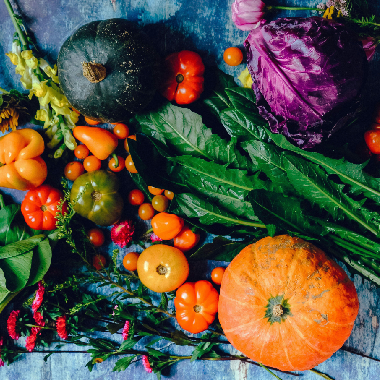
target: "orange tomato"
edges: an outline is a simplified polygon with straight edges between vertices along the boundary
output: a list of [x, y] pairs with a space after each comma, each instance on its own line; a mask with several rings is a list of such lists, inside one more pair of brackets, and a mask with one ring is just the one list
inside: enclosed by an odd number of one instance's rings
[[148, 186], [148, 190], [151, 194], [155, 195], [159, 195], [163, 193], [164, 191], [164, 189], [156, 188], [158, 187]]
[[96, 157], [92, 155], [90, 155], [84, 159], [83, 164], [84, 167], [87, 172], [91, 172], [97, 170], [99, 170], [101, 167], [101, 160], [100, 160]]
[[163, 240], [170, 240], [174, 238], [182, 229], [184, 224], [184, 220], [177, 215], [164, 212], [162, 212], [155, 215], [152, 220], [151, 223], [154, 234]]
[[161, 212], [165, 211], [167, 209], [169, 200], [163, 195], [155, 195], [152, 200], [152, 205], [153, 207], [156, 211]]
[[218, 310], [218, 304], [219, 294], [210, 282], [205, 280], [203, 280], [196, 282], [187, 282], [177, 289], [174, 303], [176, 310], [176, 320], [183, 329], [194, 334], [196, 334], [206, 330], [213, 321]]
[[85, 117], [85, 120], [87, 124], [95, 126], [93, 125], [97, 125], [101, 123], [100, 122], [95, 120], [93, 120], [87, 117]]
[[145, 197], [142, 191], [138, 189], [134, 189], [130, 191], [128, 195], [128, 200], [131, 205], [141, 205], [144, 201]]
[[81, 159], [85, 159], [89, 154], [90, 153], [88, 148], [83, 144], [79, 144], [74, 150], [74, 154], [76, 158]]
[[136, 141], [136, 135], [131, 135], [127, 137], [124, 141], [124, 146], [125, 150], [129, 153], [129, 150], [128, 139], [132, 139]]
[[127, 125], [122, 123], [115, 123], [114, 125], [113, 132], [117, 137], [119, 139], [126, 139], [129, 135], [129, 129]]
[[68, 180], [73, 181], [76, 179], [85, 172], [85, 171], [84, 167], [82, 163], [78, 161], [72, 161], [74, 162], [70, 162], [65, 166], [64, 171], [64, 175]]
[[134, 252], [130, 252], [126, 254], [123, 259], [123, 265], [125, 268], [126, 269], [130, 271], [135, 271], [137, 268], [137, 261], [140, 255], [138, 253]]
[[137, 261], [137, 273], [142, 283], [149, 289], [159, 293], [172, 291], [179, 287], [187, 279], [189, 272], [189, 264], [184, 254], [178, 249], [174, 247], [162, 244], [156, 244], [149, 247], [142, 252]]
[[243, 58], [243, 54], [241, 50], [237, 47], [229, 47], [224, 51], [223, 58], [226, 63], [230, 66], [237, 66], [242, 62]]
[[150, 203], [144, 203], [142, 204], [141, 204], [138, 210], [138, 213], [139, 217], [143, 220], [149, 220], [153, 218], [155, 211], [153, 207]]
[[118, 160], [118, 165], [116, 168], [116, 161], [114, 157], [112, 157], [108, 163], [108, 166], [111, 171], [115, 172], [119, 172], [125, 168], [125, 161], [123, 157], [119, 156], [117, 156]]
[[165, 196], [170, 200], [172, 200], [174, 198], [174, 194], [173, 192], [169, 190], [165, 190], [164, 193]]
[[213, 269], [211, 273], [211, 278], [214, 283], [218, 285], [220, 285], [222, 281], [223, 276], [225, 271], [225, 268], [223, 267], [217, 267]]
[[174, 246], [180, 249], [184, 252], [189, 250], [196, 246], [199, 241], [200, 237], [200, 235], [193, 232], [188, 226], [184, 226], [180, 232], [175, 236], [174, 241]]
[[133, 161], [131, 155], [128, 155], [125, 161], [125, 166], [130, 173], [138, 173], [137, 169], [136, 169]]

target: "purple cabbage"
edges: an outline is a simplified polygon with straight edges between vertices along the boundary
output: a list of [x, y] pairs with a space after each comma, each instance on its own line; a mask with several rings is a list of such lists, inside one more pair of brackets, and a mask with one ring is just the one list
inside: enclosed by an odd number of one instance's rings
[[260, 114], [268, 120], [271, 131], [285, 135], [303, 149], [309, 149], [314, 147], [346, 124], [357, 108], [359, 94], [366, 78], [367, 68], [367, 60], [362, 44], [352, 32], [343, 24], [319, 17], [307, 18], [282, 18], [261, 25], [251, 31], [245, 42], [248, 67], [253, 80], [253, 89], [256, 95], [256, 101]]

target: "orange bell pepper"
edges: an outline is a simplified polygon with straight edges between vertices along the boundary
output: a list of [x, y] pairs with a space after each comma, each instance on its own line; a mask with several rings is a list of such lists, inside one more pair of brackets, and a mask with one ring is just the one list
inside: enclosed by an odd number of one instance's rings
[[32, 189], [41, 185], [45, 180], [47, 176], [47, 167], [45, 162], [40, 156], [44, 150], [44, 142], [42, 136], [36, 131], [29, 128], [25, 128], [14, 131], [0, 137], [0, 187], [10, 188], [24, 191]]
[[112, 133], [104, 129], [99, 127], [81, 126], [76, 126], [73, 130], [73, 134], [75, 138], [85, 144], [92, 154], [101, 160], [105, 160], [113, 153], [116, 148], [118, 144], [118, 138]]

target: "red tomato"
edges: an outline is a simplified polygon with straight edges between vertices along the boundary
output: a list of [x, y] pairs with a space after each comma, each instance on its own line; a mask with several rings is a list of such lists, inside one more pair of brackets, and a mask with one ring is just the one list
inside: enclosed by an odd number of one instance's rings
[[[62, 201], [64, 197], [61, 191], [48, 185], [42, 185], [27, 192], [21, 206], [21, 211], [27, 225], [36, 230], [52, 230], [56, 228], [56, 216], [58, 212], [58, 206]], [[65, 202], [62, 206], [62, 213], [67, 212], [67, 206]]]
[[128, 200], [131, 205], [141, 205], [144, 201], [145, 197], [142, 191], [138, 189], [134, 189], [130, 191], [128, 195]]
[[204, 88], [204, 76], [205, 67], [199, 54], [184, 49], [183, 51], [171, 54], [165, 59], [164, 78], [161, 91], [162, 95], [170, 101], [174, 100], [178, 104], [189, 104], [200, 98]]
[[374, 154], [380, 154], [380, 129], [371, 129], [373, 130], [369, 130], [364, 133], [364, 139], [370, 151]]
[[222, 281], [223, 276], [225, 271], [225, 268], [223, 267], [217, 267], [213, 269], [211, 273], [211, 278], [214, 283], [218, 285], [220, 285]]
[[184, 252], [189, 250], [196, 246], [196, 245], [199, 241], [200, 237], [200, 235], [193, 232], [188, 226], [184, 226], [180, 232], [175, 236], [174, 241], [174, 246], [178, 248]]
[[84, 167], [82, 163], [78, 161], [72, 161], [67, 164], [64, 169], [64, 174], [67, 179], [73, 181], [85, 172], [85, 171]]
[[99, 247], [103, 245], [105, 240], [104, 234], [102, 230], [98, 228], [92, 228], [94, 229], [90, 229], [87, 233], [87, 235], [90, 241], [95, 247]]
[[108, 164], [109, 169], [114, 172], [119, 172], [125, 168], [125, 161], [123, 157], [119, 156], [117, 156], [118, 160], [118, 166], [116, 166], [116, 161], [114, 157], [111, 158]]
[[103, 255], [99, 254], [98, 254], [93, 257], [93, 265], [96, 270], [100, 270], [104, 268], [106, 264], [106, 259]]
[[191, 333], [196, 334], [206, 330], [213, 321], [218, 310], [218, 303], [219, 295], [217, 291], [209, 281], [203, 280], [194, 283], [190, 282], [185, 283], [177, 289], [174, 303], [176, 310], [176, 319], [180, 326], [185, 330]]
[[230, 66], [237, 66], [242, 62], [243, 58], [243, 54], [241, 50], [237, 47], [229, 47], [224, 51], [223, 58], [226, 63]]

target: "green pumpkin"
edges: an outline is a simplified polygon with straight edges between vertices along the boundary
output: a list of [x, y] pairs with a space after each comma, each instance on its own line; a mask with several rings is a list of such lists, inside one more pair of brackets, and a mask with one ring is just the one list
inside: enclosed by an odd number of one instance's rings
[[148, 36], [126, 19], [114, 19], [90, 22], [80, 28], [64, 42], [60, 50], [57, 62], [60, 85], [70, 104], [84, 116], [103, 122], [118, 122], [127, 120], [132, 113], [139, 112], [147, 106], [154, 96], [158, 82], [159, 66], [159, 56], [150, 44]]
[[117, 177], [114, 173], [102, 170], [97, 170], [92, 172], [88, 172], [78, 177], [74, 182], [71, 190], [70, 199], [73, 205], [73, 209], [80, 215], [92, 221], [96, 224], [102, 226], [108, 226], [114, 224], [120, 219], [123, 209], [124, 203], [122, 198], [118, 192], [119, 186], [119, 181]]

